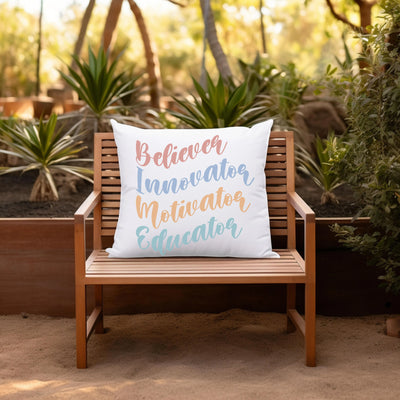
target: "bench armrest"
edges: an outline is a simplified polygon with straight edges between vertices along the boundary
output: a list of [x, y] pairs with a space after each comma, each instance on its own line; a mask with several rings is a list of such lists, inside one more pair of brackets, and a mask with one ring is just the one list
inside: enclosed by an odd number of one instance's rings
[[99, 203], [101, 196], [101, 192], [97, 191], [92, 191], [89, 195], [84, 201], [75, 213], [74, 215], [75, 221], [75, 223], [83, 223], [84, 221], [93, 210], [98, 203]]
[[314, 279], [315, 275], [316, 250], [315, 223], [315, 213], [296, 192], [288, 192], [287, 196], [289, 204], [298, 212], [304, 221], [304, 254], [305, 268], [307, 275], [309, 279]]
[[74, 214], [74, 225], [75, 257], [75, 277], [77, 283], [83, 278], [85, 272], [86, 248], [86, 219], [94, 209], [100, 202], [101, 198], [101, 192], [97, 191], [92, 191], [89, 195]]
[[289, 202], [292, 206], [300, 215], [306, 223], [313, 222], [315, 222], [315, 213], [302, 198], [295, 192], [288, 192], [288, 200]]

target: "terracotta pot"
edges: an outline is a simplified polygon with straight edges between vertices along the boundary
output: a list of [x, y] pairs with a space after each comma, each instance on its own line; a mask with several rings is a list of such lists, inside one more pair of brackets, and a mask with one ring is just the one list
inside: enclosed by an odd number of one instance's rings
[[81, 101], [73, 100], [65, 100], [63, 105], [64, 107], [64, 113], [76, 111], [78, 111], [83, 107], [85, 106], [85, 102]]
[[50, 116], [52, 112], [55, 102], [53, 98], [45, 96], [41, 96], [37, 97], [33, 97], [32, 100], [34, 113], [34, 117], [37, 118], [42, 118], [40, 117], [46, 118]]
[[27, 118], [31, 118], [33, 114], [33, 110], [32, 103], [31, 99], [27, 98], [6, 97], [0, 99], [0, 107], [2, 107], [2, 112], [5, 117], [15, 116], [15, 115], [20, 117]]
[[387, 334], [388, 336], [400, 338], [400, 315], [399, 317], [395, 317], [387, 319], [386, 322], [386, 326]]

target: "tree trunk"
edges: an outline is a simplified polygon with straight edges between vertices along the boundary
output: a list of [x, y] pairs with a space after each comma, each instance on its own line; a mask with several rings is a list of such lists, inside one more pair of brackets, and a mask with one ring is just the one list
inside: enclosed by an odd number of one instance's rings
[[160, 107], [161, 77], [159, 61], [155, 45], [151, 40], [148, 32], [142, 12], [134, 0], [128, 0], [131, 10], [134, 14], [143, 43], [149, 80], [149, 85], [151, 102], [151, 106], [157, 109], [161, 108]]
[[103, 33], [103, 42], [104, 50], [112, 49], [116, 38], [115, 34], [115, 30], [121, 11], [123, 0], [111, 0], [111, 3], [108, 12]]
[[[372, 19], [371, 15], [372, 7], [377, 4], [378, 0], [353, 0], [359, 8], [360, 22], [360, 26], [354, 25], [345, 15], [339, 14], [336, 10], [332, 0], [325, 0], [332, 14], [337, 20], [341, 21], [353, 29], [355, 32], [364, 34], [368, 33], [368, 28], [372, 23]], [[369, 65], [365, 61], [359, 60], [358, 64], [361, 71]], [[367, 53], [369, 50], [366, 43], [363, 40], [362, 43], [363, 51]]]
[[371, 23], [371, 11], [373, 6], [377, 4], [378, 0], [352, 0], [359, 7], [360, 21], [360, 26], [355, 25], [344, 15], [340, 14], [336, 11], [335, 6], [331, 0], [325, 0], [332, 14], [337, 20], [341, 21], [351, 27], [354, 31], [363, 33], [367, 33], [367, 28]]
[[232, 75], [232, 73], [226, 56], [218, 39], [215, 23], [214, 16], [210, 4], [210, 0], [200, 0], [200, 4], [202, 12], [205, 28], [206, 35], [209, 46], [216, 63], [219, 72], [224, 80], [228, 80]]
[[260, 22], [260, 30], [262, 42], [262, 53], [265, 54], [267, 53], [266, 39], [265, 36], [265, 29], [263, 15], [262, 9], [263, 7], [263, 0], [259, 0], [259, 4]]
[[43, 0], [41, 0], [40, 7], [39, 21], [38, 40], [37, 54], [36, 75], [36, 88], [35, 93], [36, 91], [36, 96], [39, 96], [40, 92], [41, 83], [40, 80], [40, 69], [41, 57], [42, 37], [42, 28], [43, 8]]
[[372, 11], [371, 13], [372, 7], [377, 3], [375, 2], [370, 2], [363, 0], [365, 1], [358, 1], [357, 3], [359, 7], [360, 19], [360, 25], [363, 33], [366, 33], [368, 29], [366, 28], [371, 25], [372, 25]]
[[[82, 19], [80, 30], [77, 40], [75, 44], [73, 54], [78, 57], [79, 57], [82, 49], [87, 30], [88, 25], [95, 5], [96, 0], [90, 0], [88, 5], [85, 11], [84, 15]], [[74, 59], [73, 59], [71, 63], [71, 69], [75, 70], [76, 72], [77, 68], [77, 65]]]

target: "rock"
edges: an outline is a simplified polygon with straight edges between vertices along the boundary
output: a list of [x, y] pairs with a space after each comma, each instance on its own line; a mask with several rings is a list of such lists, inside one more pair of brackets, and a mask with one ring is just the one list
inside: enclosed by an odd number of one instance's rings
[[299, 107], [295, 117], [295, 124], [299, 131], [299, 137], [298, 139], [305, 149], [311, 152], [313, 148], [313, 144], [316, 136], [323, 138], [323, 139], [327, 137], [329, 133], [333, 131], [336, 135], [340, 135], [344, 133], [346, 129], [346, 125], [344, 121], [344, 110], [332, 100], [328, 99], [317, 99], [306, 102]]

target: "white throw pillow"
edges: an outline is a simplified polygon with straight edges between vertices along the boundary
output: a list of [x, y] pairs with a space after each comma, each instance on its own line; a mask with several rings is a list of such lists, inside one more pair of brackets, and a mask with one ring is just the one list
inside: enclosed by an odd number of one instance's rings
[[280, 257], [272, 252], [264, 170], [272, 120], [258, 124], [251, 128], [235, 127], [216, 129], [141, 129], [111, 120], [118, 151], [121, 180], [121, 197], [120, 212], [113, 247], [106, 250], [111, 257], [205, 256], [222, 257], [240, 257], [253, 258]]

